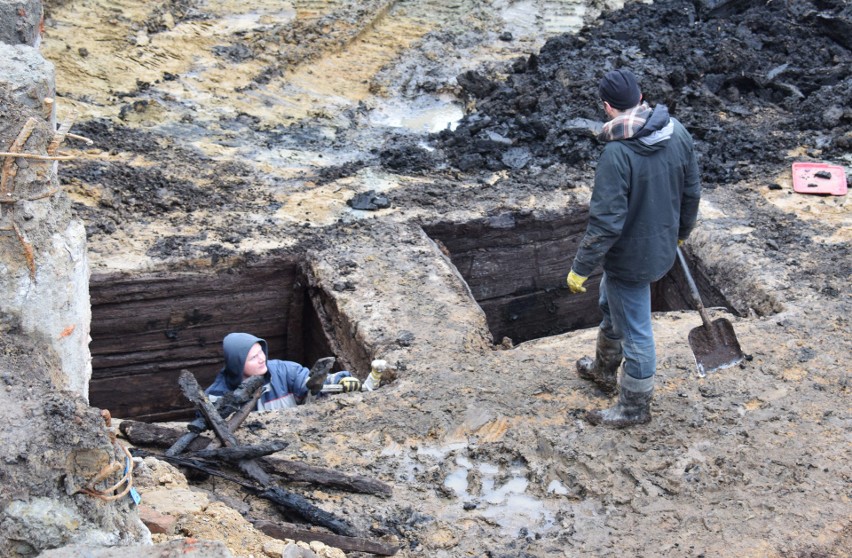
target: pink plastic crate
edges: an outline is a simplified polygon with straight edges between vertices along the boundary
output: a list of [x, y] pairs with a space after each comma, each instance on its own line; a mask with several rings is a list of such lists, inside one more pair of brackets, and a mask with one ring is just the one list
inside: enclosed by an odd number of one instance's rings
[[792, 165], [793, 188], [795, 192], [806, 194], [828, 194], [840, 196], [847, 194], [847, 182], [844, 167], [824, 163], [808, 162], [797, 162]]

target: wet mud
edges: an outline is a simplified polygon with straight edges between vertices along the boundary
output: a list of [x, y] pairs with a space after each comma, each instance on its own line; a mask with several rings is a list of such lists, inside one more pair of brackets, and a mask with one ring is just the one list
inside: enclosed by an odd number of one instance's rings
[[[259, 2], [250, 14], [232, 2], [118, 2], [56, 2], [50, 8], [44, 51], [57, 66], [60, 108], [80, 112], [74, 131], [95, 141], [60, 167], [60, 180], [87, 228], [91, 262], [96, 273], [133, 273], [188, 262], [202, 269], [236, 255], [251, 260], [276, 249], [311, 255], [305, 264], [347, 326], [346, 339], [393, 363], [399, 377], [388, 387], [250, 419], [241, 432], [247, 444], [278, 436], [289, 444], [283, 456], [376, 477], [395, 486], [388, 500], [306, 486], [292, 487], [318, 505], [347, 517], [361, 532], [401, 546], [399, 556], [762, 556], [784, 558], [845, 556], [852, 540], [849, 497], [849, 325], [850, 227], [847, 197], [794, 195], [789, 164], [804, 159], [852, 165], [852, 60], [849, 4], [836, 0], [773, 2], [666, 1], [607, 10], [608, 4], [531, 1]], [[422, 231], [432, 226], [462, 227], [468, 220], [507, 232], [520, 220], [540, 221], [543, 227], [587, 202], [600, 145], [590, 132], [603, 118], [595, 86], [604, 70], [625, 65], [637, 72], [650, 103], [665, 103], [695, 136], [705, 189], [700, 222], [687, 247], [735, 310], [730, 319], [747, 358], [735, 367], [699, 379], [687, 338], [700, 321], [694, 310], [654, 314], [659, 374], [652, 424], [628, 432], [596, 429], [580, 420], [586, 410], [610, 403], [606, 396], [576, 377], [573, 362], [593, 349], [595, 328], [510, 345], [490, 338], [483, 314], [437, 244]], [[226, 538], [236, 556], [247, 547], [239, 531], [218, 534], [212, 509], [185, 513], [182, 536]], [[277, 516], [221, 480], [197, 485], [250, 516]]]

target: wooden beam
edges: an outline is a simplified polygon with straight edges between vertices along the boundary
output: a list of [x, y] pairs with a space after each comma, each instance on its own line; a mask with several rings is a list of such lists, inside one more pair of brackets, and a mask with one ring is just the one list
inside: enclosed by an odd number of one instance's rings
[[[282, 476], [284, 480], [291, 482], [301, 482], [319, 485], [357, 493], [369, 494], [385, 498], [392, 497], [392, 486], [373, 478], [339, 472], [332, 469], [309, 465], [304, 463], [276, 457], [260, 458], [266, 470], [274, 474]], [[181, 435], [181, 431], [159, 425], [128, 420], [122, 420], [118, 429], [136, 446], [170, 447]], [[211, 442], [209, 438], [199, 437], [188, 447], [187, 451], [202, 449]]]
[[293, 540], [305, 542], [318, 541], [332, 547], [338, 548], [346, 552], [363, 552], [383, 556], [393, 556], [399, 551], [399, 545], [392, 545], [358, 537], [348, 537], [304, 529], [292, 524], [271, 522], [266, 520], [252, 520], [253, 525], [268, 536], [282, 540]]
[[279, 440], [275, 440], [255, 445], [246, 445], [234, 447], [225, 447], [199, 450], [186, 455], [190, 458], [215, 459], [233, 463], [248, 459], [253, 459], [271, 454], [280, 451], [286, 447], [290, 443]]

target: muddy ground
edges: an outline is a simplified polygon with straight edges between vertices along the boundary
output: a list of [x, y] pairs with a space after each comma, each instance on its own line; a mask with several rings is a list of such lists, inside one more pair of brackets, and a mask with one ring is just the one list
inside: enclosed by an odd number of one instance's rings
[[[399, 367], [398, 381], [374, 393], [341, 396], [291, 412], [254, 416], [242, 433], [247, 442], [275, 436], [290, 442], [282, 455], [372, 476], [395, 486], [391, 500], [307, 487], [295, 488], [372, 536], [402, 545], [401, 556], [846, 556], [852, 543], [849, 469], [849, 196], [809, 196], [792, 192], [790, 165], [797, 160], [852, 166], [852, 11], [841, 0], [776, 2], [662, 2], [647, 4], [578, 3], [445, 0], [349, 2], [147, 2], [89, 0], [50, 4], [42, 53], [56, 64], [60, 111], [78, 111], [76, 132], [95, 141], [59, 170], [61, 178], [87, 228], [93, 271], [142, 271], [193, 262], [202, 268], [228, 256], [282, 249], [311, 253], [314, 272], [330, 285], [344, 268], [355, 290], [329, 288], [338, 309], [356, 325], [361, 341]], [[687, 246], [738, 313], [729, 316], [748, 358], [741, 366], [698, 379], [685, 336], [699, 321], [691, 311], [655, 315], [659, 371], [653, 423], [629, 431], [591, 428], [579, 419], [583, 410], [608, 401], [573, 375], [573, 362], [592, 348], [595, 330], [577, 331], [495, 351], [481, 312], [419, 226], [511, 215], [545, 219], [587, 202], [599, 146], [587, 128], [603, 117], [594, 94], [602, 72], [625, 64], [637, 71], [649, 101], [666, 103], [696, 137], [705, 188], [700, 221]], [[181, 534], [225, 539], [234, 555], [245, 556], [248, 545], [229, 529], [206, 529], [185, 517]], [[243, 502], [248, 516], [274, 514], [219, 480], [199, 485]], [[376, 211], [353, 210], [346, 202], [371, 190], [387, 197], [390, 206]]]

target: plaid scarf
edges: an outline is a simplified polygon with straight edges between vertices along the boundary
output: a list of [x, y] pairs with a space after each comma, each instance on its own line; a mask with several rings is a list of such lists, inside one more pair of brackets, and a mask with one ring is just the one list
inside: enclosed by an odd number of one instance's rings
[[612, 120], [605, 123], [597, 139], [605, 142], [623, 140], [632, 138], [639, 130], [643, 128], [652, 113], [652, 110], [647, 103], [643, 103], [616, 117]]

